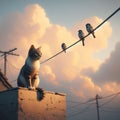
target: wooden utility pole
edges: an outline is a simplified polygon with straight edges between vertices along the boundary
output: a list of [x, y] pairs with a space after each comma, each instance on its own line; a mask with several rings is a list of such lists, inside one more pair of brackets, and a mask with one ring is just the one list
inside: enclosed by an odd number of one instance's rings
[[4, 74], [6, 77], [7, 65], [7, 55], [10, 55], [19, 56], [19, 55], [12, 52], [18, 49], [17, 48], [13, 48], [15, 49], [12, 49], [8, 51], [0, 51], [0, 53], [2, 53], [1, 57], [4, 56]]
[[99, 111], [99, 104], [98, 99], [102, 98], [97, 94], [96, 97], [96, 104], [97, 112], [97, 116], [98, 120], [100, 120]]

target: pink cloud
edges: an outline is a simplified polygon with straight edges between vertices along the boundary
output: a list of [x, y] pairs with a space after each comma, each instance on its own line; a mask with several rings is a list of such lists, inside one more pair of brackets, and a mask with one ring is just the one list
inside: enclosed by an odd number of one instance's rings
[[[86, 30], [85, 29], [85, 24], [89, 22], [95, 27], [100, 23], [103, 22], [101, 18], [95, 16], [80, 22], [73, 27], [72, 30], [68, 30], [65, 26], [62, 26], [58, 24], [52, 24], [46, 14], [44, 9], [40, 6], [38, 4], [34, 4], [26, 7], [24, 12], [20, 13], [13, 13], [13, 14], [6, 17], [0, 24], [0, 38], [1, 42], [0, 47], [5, 50], [10, 49], [16, 47], [18, 48], [17, 53], [19, 53], [21, 57], [14, 58], [10, 58], [10, 61], [15, 67], [20, 69], [24, 63], [27, 56], [27, 53], [29, 48], [31, 44], [34, 44], [36, 47], [41, 46], [43, 55], [41, 59], [41, 61], [46, 59], [50, 57], [61, 50], [61, 45], [64, 41], [65, 42], [67, 46], [68, 46], [77, 41], [78, 39], [77, 32], [78, 34], [78, 29], [83, 29], [86, 34], [87, 34]], [[98, 70], [101, 63], [100, 59], [94, 58], [95, 53], [100, 51], [107, 47], [108, 41], [112, 33], [112, 29], [110, 24], [108, 21], [105, 25], [95, 32], [96, 38], [97, 39], [93, 39], [91, 35], [87, 38], [86, 37], [85, 46], [84, 48], [81, 43], [79, 43], [75, 46], [69, 49], [66, 54], [64, 53], [61, 54], [55, 58], [41, 65], [40, 74], [41, 82], [45, 82], [49, 88], [49, 84], [53, 85], [54, 87], [59, 86], [59, 88], [66, 89], [70, 92], [75, 93], [81, 96], [88, 96], [93, 95], [97, 92], [101, 92], [102, 87], [100, 87], [93, 82], [91, 78], [83, 74], [83, 70], [90, 68], [94, 71]], [[10, 79], [17, 78], [19, 71], [16, 72], [13, 68], [14, 74], [12, 78], [9, 73], [8, 75]]]
[[49, 66], [45, 65], [42, 67], [42, 68], [41, 72], [42, 76], [44, 79], [45, 80], [50, 81], [52, 84], [57, 85], [58, 85], [58, 83], [56, 79], [56, 77], [52, 70]]

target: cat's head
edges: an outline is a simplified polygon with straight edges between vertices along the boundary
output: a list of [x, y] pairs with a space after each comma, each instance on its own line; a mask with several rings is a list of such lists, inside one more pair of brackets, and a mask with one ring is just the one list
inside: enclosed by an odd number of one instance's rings
[[32, 44], [29, 50], [28, 55], [31, 59], [35, 60], [39, 60], [41, 57], [42, 56], [41, 47], [37, 48], [33, 47], [35, 46], [33, 45]]

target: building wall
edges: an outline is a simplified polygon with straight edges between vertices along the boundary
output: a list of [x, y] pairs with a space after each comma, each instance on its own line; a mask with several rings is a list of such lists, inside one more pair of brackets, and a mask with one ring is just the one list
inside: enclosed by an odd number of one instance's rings
[[17, 116], [18, 112], [18, 97], [17, 90], [15, 89], [11, 89], [13, 90], [8, 90], [0, 92], [0, 120], [17, 120], [18, 114]]
[[0, 92], [0, 105], [1, 103], [2, 107], [0, 107], [0, 119], [5, 120], [2, 118], [8, 119], [8, 118], [12, 120], [65, 120], [66, 118], [66, 96], [63, 94], [56, 93], [47, 91], [41, 91], [37, 90], [37, 91], [30, 90], [23, 88], [16, 88], [2, 92]]

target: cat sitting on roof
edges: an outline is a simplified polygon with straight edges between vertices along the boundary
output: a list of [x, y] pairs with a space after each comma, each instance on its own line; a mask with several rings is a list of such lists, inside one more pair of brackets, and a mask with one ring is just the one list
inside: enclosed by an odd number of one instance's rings
[[42, 47], [36, 48], [35, 49], [34, 45], [31, 45], [30, 50], [29, 48], [28, 56], [23, 67], [22, 68], [19, 74], [17, 81], [18, 86], [21, 87], [25, 87], [31, 89], [36, 89], [38, 86], [40, 81], [39, 78], [39, 73], [40, 63], [39, 61], [42, 55], [40, 48]]

